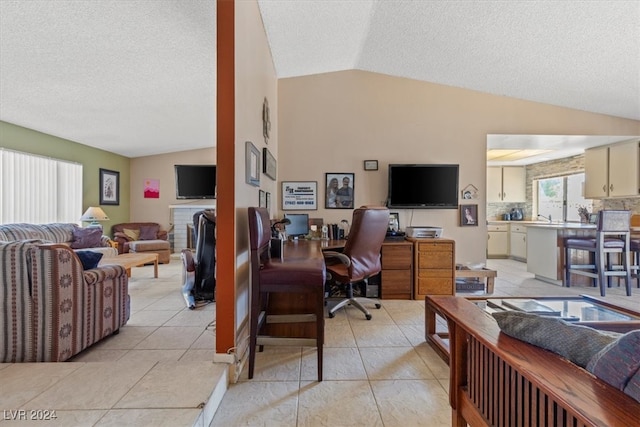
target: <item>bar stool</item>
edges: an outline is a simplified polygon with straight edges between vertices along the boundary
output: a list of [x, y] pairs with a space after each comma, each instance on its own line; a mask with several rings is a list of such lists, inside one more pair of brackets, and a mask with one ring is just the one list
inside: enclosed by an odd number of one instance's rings
[[630, 241], [631, 272], [632, 278], [635, 278], [636, 280], [637, 287], [640, 288], [640, 238], [632, 238]]
[[[625, 210], [604, 210], [599, 212], [596, 234], [595, 238], [591, 237], [569, 237], [564, 240], [565, 260], [565, 286], [569, 287], [571, 274], [583, 275], [594, 279], [594, 285], [599, 286], [601, 296], [605, 296], [605, 278], [609, 287], [611, 286], [610, 277], [625, 277], [627, 297], [631, 295], [630, 237], [630, 212]], [[571, 250], [589, 251], [589, 264], [572, 263]], [[612, 262], [612, 254], [617, 257], [616, 263]]]
[[[255, 364], [256, 347], [262, 352], [264, 345], [307, 346], [317, 346], [317, 365], [318, 382], [323, 380], [324, 304], [325, 263], [322, 257], [299, 259], [294, 259], [289, 262], [280, 262], [270, 259], [271, 226], [268, 211], [264, 208], [248, 207], [251, 279], [250, 284], [250, 329], [248, 378], [253, 379]], [[312, 308], [299, 309], [296, 313], [269, 312], [269, 293], [299, 294], [308, 301], [313, 301]], [[315, 337], [309, 338], [289, 333], [273, 332], [268, 336], [267, 324], [283, 324], [296, 325], [315, 322]], [[280, 330], [287, 329], [287, 325], [280, 325]]]

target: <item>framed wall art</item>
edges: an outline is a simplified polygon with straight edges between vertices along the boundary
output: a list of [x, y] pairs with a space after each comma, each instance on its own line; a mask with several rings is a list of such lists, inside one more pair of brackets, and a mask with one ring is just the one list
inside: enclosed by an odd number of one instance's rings
[[245, 172], [246, 179], [246, 183], [255, 186], [260, 186], [260, 152], [251, 141], [246, 141], [245, 152], [246, 159]]
[[354, 173], [325, 173], [325, 186], [326, 190], [325, 195], [325, 208], [330, 209], [353, 209], [354, 205]]
[[119, 205], [119, 172], [100, 168], [99, 171], [100, 197], [100, 205]]
[[259, 190], [259, 207], [263, 208], [267, 208], [266, 197], [266, 192], [262, 190]]
[[317, 181], [282, 181], [282, 210], [317, 210]]
[[478, 204], [467, 204], [465, 205], [460, 205], [459, 211], [460, 217], [460, 226], [478, 226]]
[[277, 168], [277, 161], [266, 147], [263, 150], [263, 173], [267, 176], [273, 180], [276, 180]]

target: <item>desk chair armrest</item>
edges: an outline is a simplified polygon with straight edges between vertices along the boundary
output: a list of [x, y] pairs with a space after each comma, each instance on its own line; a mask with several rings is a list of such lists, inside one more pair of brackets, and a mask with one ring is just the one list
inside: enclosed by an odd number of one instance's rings
[[324, 251], [323, 254], [325, 258], [338, 258], [346, 267], [350, 267], [351, 262], [350, 258], [342, 253], [333, 251]]

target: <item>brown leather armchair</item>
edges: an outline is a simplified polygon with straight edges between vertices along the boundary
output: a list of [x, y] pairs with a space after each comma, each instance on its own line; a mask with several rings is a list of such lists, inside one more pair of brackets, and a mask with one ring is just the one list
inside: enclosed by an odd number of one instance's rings
[[120, 254], [132, 252], [136, 253], [145, 252], [153, 252], [158, 253], [158, 263], [169, 263], [171, 252], [167, 231], [160, 229], [159, 223], [147, 222], [135, 222], [133, 223], [122, 223], [113, 225], [111, 229], [114, 241], [118, 242], [118, 253]]
[[[375, 307], [380, 309], [381, 303], [365, 298], [355, 298], [353, 292], [353, 284], [364, 281], [381, 271], [380, 251], [385, 238], [389, 220], [389, 210], [384, 207], [362, 207], [354, 210], [352, 223], [346, 244], [342, 252], [325, 251], [324, 255], [327, 260], [327, 273], [337, 282], [347, 286], [347, 298], [341, 301], [330, 309], [328, 313], [329, 317], [333, 318], [337, 310], [347, 305], [352, 305], [363, 312], [367, 320], [371, 319], [371, 315], [361, 302], [369, 301], [375, 303]], [[330, 263], [332, 258], [339, 259], [340, 263]]]

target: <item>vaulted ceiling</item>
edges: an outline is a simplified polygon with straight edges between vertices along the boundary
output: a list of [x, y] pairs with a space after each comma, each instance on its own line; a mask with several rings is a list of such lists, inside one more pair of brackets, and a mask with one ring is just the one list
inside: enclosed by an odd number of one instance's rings
[[[292, 0], [258, 0], [278, 78], [354, 69], [382, 73], [626, 118], [640, 120], [640, 1], [571, 0], [511, 1]], [[0, 6], [0, 120], [131, 157], [215, 146], [215, 0], [112, 1], [105, 0], [1, 1]]]

